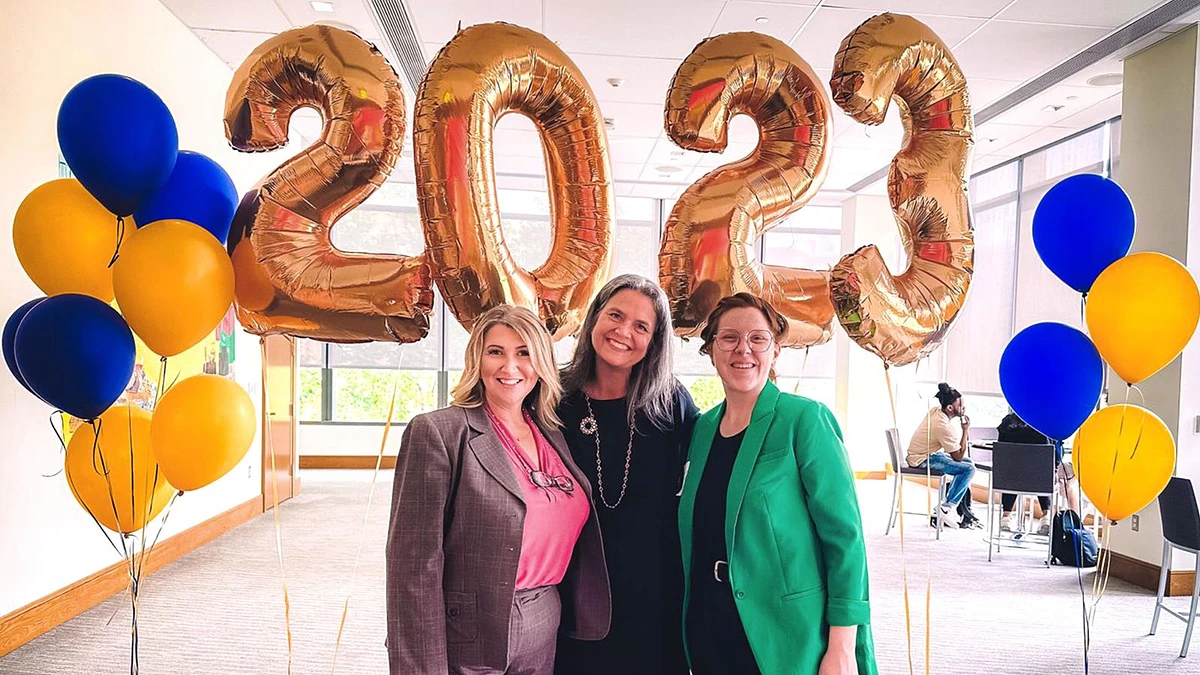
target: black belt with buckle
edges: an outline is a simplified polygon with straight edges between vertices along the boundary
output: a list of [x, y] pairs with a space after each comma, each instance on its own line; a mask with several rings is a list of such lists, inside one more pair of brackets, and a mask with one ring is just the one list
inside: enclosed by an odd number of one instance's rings
[[[729, 567], [729, 563], [724, 560], [718, 560], [714, 563], [713, 572], [714, 579], [719, 583], [729, 583], [729, 578], [728, 571]], [[722, 565], [724, 570], [724, 574], [722, 574]]]

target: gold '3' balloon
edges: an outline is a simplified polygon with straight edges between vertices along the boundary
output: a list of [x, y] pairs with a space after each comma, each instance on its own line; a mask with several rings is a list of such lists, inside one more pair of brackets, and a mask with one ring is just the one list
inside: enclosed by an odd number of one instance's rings
[[315, 25], [283, 32], [260, 45], [236, 72], [226, 97], [225, 132], [234, 149], [250, 152], [273, 150], [286, 144], [289, 118], [298, 107], [311, 106], [321, 111], [325, 122], [321, 139], [279, 167], [242, 199], [227, 243], [235, 269], [235, 302], [240, 323], [252, 334], [278, 333], [337, 342], [390, 341], [411, 343], [427, 335], [433, 298], [430, 276], [424, 255], [411, 256], [351, 254], [334, 249], [329, 232], [339, 219], [370, 196], [390, 174], [400, 154], [405, 127], [404, 98], [395, 72], [376, 48], [350, 32], [327, 26]]
[[[537, 312], [556, 339], [577, 331], [591, 298], [608, 277], [614, 202], [606, 133], [594, 95], [580, 71], [554, 43], [535, 31], [502, 22], [474, 26], [458, 32], [436, 57], [422, 81], [415, 108], [414, 149], [420, 205], [431, 268], [442, 295], [459, 322], [469, 328], [481, 313], [501, 303], [523, 305]], [[506, 245], [499, 213], [493, 168], [493, 130], [499, 118], [508, 113], [521, 113], [533, 120], [543, 141], [551, 206], [552, 249], [545, 263], [531, 272], [518, 267]]]
[[723, 34], [700, 43], [675, 73], [666, 101], [666, 130], [674, 142], [687, 149], [718, 153], [726, 147], [728, 122], [734, 115], [745, 113], [757, 122], [762, 136], [758, 146], [749, 157], [714, 170], [686, 190], [667, 219], [659, 258], [661, 283], [670, 300], [677, 335], [698, 336], [719, 298], [746, 290], [769, 301], [788, 319], [789, 328], [781, 344], [800, 348], [830, 340], [833, 315], [826, 272], [760, 264], [755, 253], [758, 240], [775, 222], [798, 210], [813, 197], [825, 179], [832, 133], [831, 105], [812, 69], [795, 51], [777, 39], [753, 32]]
[[891, 163], [888, 178], [889, 198], [910, 262], [908, 270], [893, 277], [876, 247], [870, 244], [844, 257], [832, 270], [830, 288], [840, 323], [858, 344], [893, 366], [909, 365], [939, 347], [964, 303], [973, 272], [974, 242], [967, 192], [968, 161], [973, 142], [973, 123], [965, 75], [946, 46], [929, 27], [906, 15], [882, 14], [866, 21], [844, 40], [836, 56], [831, 82], [834, 100], [850, 117], [870, 125], [883, 122], [890, 100], [897, 100], [905, 130], [903, 146]]

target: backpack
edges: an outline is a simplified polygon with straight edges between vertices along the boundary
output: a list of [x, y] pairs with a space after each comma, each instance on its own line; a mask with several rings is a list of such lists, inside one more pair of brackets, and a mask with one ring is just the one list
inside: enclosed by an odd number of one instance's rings
[[1060, 512], [1054, 516], [1052, 531], [1051, 553], [1055, 563], [1066, 566], [1081, 567], [1093, 567], [1097, 566], [1099, 547], [1092, 532], [1082, 527], [1082, 523], [1078, 514], [1073, 509]]

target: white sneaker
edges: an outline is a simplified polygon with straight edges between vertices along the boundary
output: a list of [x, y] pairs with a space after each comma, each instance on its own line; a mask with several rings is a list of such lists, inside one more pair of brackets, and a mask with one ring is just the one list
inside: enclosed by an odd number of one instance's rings
[[1001, 532], [1007, 532], [1011, 533], [1016, 531], [1017, 523], [1016, 512], [1011, 512], [1002, 516], [1000, 528]]
[[958, 529], [960, 526], [960, 517], [955, 506], [949, 505], [940, 505], [937, 510], [936, 517], [940, 522], [943, 529]]
[[1047, 514], [1039, 520], [1037, 531], [1038, 535], [1049, 535], [1051, 531], [1051, 517]]

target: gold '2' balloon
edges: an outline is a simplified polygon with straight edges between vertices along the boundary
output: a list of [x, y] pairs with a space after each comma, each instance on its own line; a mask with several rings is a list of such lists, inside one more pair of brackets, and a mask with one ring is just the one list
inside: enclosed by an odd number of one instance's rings
[[[535, 31], [504, 23], [474, 25], [457, 33], [435, 58], [420, 86], [414, 114], [414, 153], [421, 212], [431, 270], [446, 302], [458, 320], [468, 329], [482, 312], [503, 302], [525, 306], [537, 312], [556, 339], [575, 332], [590, 301], [608, 276], [614, 203], [606, 133], [593, 93], [580, 71], [554, 43]], [[522, 113], [534, 122], [542, 139], [550, 192], [552, 240], [547, 262], [531, 272], [518, 267], [506, 245], [499, 212], [493, 167], [493, 130], [499, 118], [507, 113]]]
[[289, 117], [298, 107], [313, 106], [324, 115], [322, 138], [278, 168], [242, 199], [227, 243], [235, 271], [235, 297], [239, 321], [252, 334], [278, 333], [337, 342], [391, 341], [411, 343], [427, 335], [433, 298], [430, 276], [424, 256], [368, 255], [336, 251], [329, 232], [339, 219], [370, 196], [389, 176], [400, 154], [405, 127], [404, 99], [395, 71], [373, 46], [349, 32], [320, 24], [283, 32], [260, 45], [235, 73], [226, 97], [225, 132], [234, 149], [250, 152], [273, 150], [286, 144]]
[[891, 164], [888, 177], [889, 198], [910, 263], [908, 270], [893, 277], [875, 245], [867, 245], [846, 256], [832, 269], [830, 289], [840, 323], [857, 343], [895, 367], [911, 363], [929, 354], [941, 343], [964, 303], [973, 272], [974, 242], [967, 193], [968, 160], [973, 143], [973, 123], [965, 75], [945, 44], [926, 25], [906, 15], [882, 14], [866, 21], [845, 38], [836, 56], [830, 83], [834, 101], [851, 117], [866, 124], [882, 123], [890, 101], [896, 98], [905, 130], [904, 145]]
[[794, 50], [775, 38], [749, 32], [723, 34], [700, 43], [676, 71], [666, 100], [666, 131], [681, 148], [716, 153], [726, 149], [728, 121], [735, 115], [745, 113], [757, 122], [762, 136], [758, 146], [749, 157], [713, 170], [684, 192], [666, 222], [659, 259], [660, 281], [670, 301], [677, 335], [697, 336], [718, 299], [744, 290], [769, 300], [788, 320], [789, 328], [781, 344], [800, 348], [830, 340], [833, 315], [826, 272], [760, 264], [755, 253], [758, 238], [778, 221], [804, 206], [825, 181], [832, 132], [830, 104], [812, 69]]

